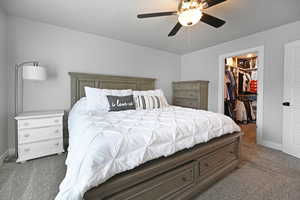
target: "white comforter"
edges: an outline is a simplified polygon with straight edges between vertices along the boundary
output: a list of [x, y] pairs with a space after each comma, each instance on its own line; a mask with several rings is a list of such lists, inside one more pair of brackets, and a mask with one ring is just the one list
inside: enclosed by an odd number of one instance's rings
[[81, 200], [85, 192], [94, 187], [104, 182], [108, 179], [117, 174], [134, 168], [148, 161], [164, 156], [168, 156], [186, 148], [190, 148], [199, 143], [206, 142], [213, 138], [237, 131], [241, 129], [229, 118], [223, 115], [211, 112], [171, 106], [165, 109], [115, 112], [104, 113], [91, 116], [81, 110], [75, 109], [70, 113], [69, 120], [70, 143], [68, 156], [66, 161], [67, 167], [67, 171], [66, 176], [60, 186], [60, 191], [55, 200]]

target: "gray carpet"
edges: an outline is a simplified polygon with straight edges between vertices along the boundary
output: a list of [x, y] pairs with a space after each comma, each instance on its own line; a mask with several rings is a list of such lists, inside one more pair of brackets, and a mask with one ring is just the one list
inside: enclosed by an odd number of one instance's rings
[[[236, 170], [228, 176], [220, 181], [201, 195], [195, 198], [195, 200], [300, 200], [300, 160], [280, 152], [254, 145], [248, 144], [243, 144], [243, 160], [240, 169]], [[65, 174], [65, 168], [64, 163], [66, 154], [48, 157], [31, 161], [24, 164], [6, 163], [0, 168], [0, 200], [52, 200], [58, 192], [58, 187]]]

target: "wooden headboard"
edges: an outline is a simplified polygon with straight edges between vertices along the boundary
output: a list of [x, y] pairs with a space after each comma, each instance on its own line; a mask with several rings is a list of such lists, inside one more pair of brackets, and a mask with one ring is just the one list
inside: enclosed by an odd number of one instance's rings
[[108, 75], [92, 74], [82, 73], [68, 72], [71, 77], [71, 105], [73, 106], [80, 98], [85, 96], [84, 86], [85, 87], [86, 86], [103, 89], [122, 89], [143, 90], [151, 90], [155, 89], [155, 80], [157, 79], [147, 78], [134, 77], [118, 76]]

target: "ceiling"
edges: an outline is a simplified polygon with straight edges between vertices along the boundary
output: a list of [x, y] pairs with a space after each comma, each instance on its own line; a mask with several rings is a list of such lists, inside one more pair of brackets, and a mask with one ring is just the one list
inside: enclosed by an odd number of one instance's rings
[[174, 38], [168, 38], [167, 35], [177, 22], [176, 16], [172, 16], [148, 19], [137, 19], [136, 15], [139, 13], [162, 11], [171, 11], [177, 9], [177, 0], [74, 0], [0, 0], [0, 6], [5, 9], [8, 14], [29, 19], [69, 28], [99, 35], [135, 44], [163, 50], [179, 54], [184, 54], [238, 38], [284, 24], [300, 20], [300, 0], [228, 0], [224, 3], [208, 9], [206, 12], [227, 21], [227, 22], [221, 29], [216, 29], [205, 24], [200, 23], [192, 27], [182, 29]]

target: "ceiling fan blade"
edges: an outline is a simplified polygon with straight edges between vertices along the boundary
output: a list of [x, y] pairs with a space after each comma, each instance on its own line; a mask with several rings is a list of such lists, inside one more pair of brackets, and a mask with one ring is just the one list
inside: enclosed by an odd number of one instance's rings
[[208, 8], [216, 5], [222, 3], [226, 1], [227, 0], [204, 0], [206, 1], [203, 1], [207, 3], [207, 7], [205, 8]]
[[175, 36], [182, 26], [179, 22], [178, 22], [168, 35], [168, 37], [170, 37]]
[[203, 13], [203, 15], [201, 19], [201, 21], [216, 28], [218, 28], [222, 26], [226, 23], [225, 21], [215, 17], [207, 14], [205, 13]]
[[172, 15], [177, 14], [177, 11], [172, 11], [168, 12], [164, 12], [154, 13], [140, 14], [136, 16], [139, 18], [148, 18], [155, 17], [168, 16]]

